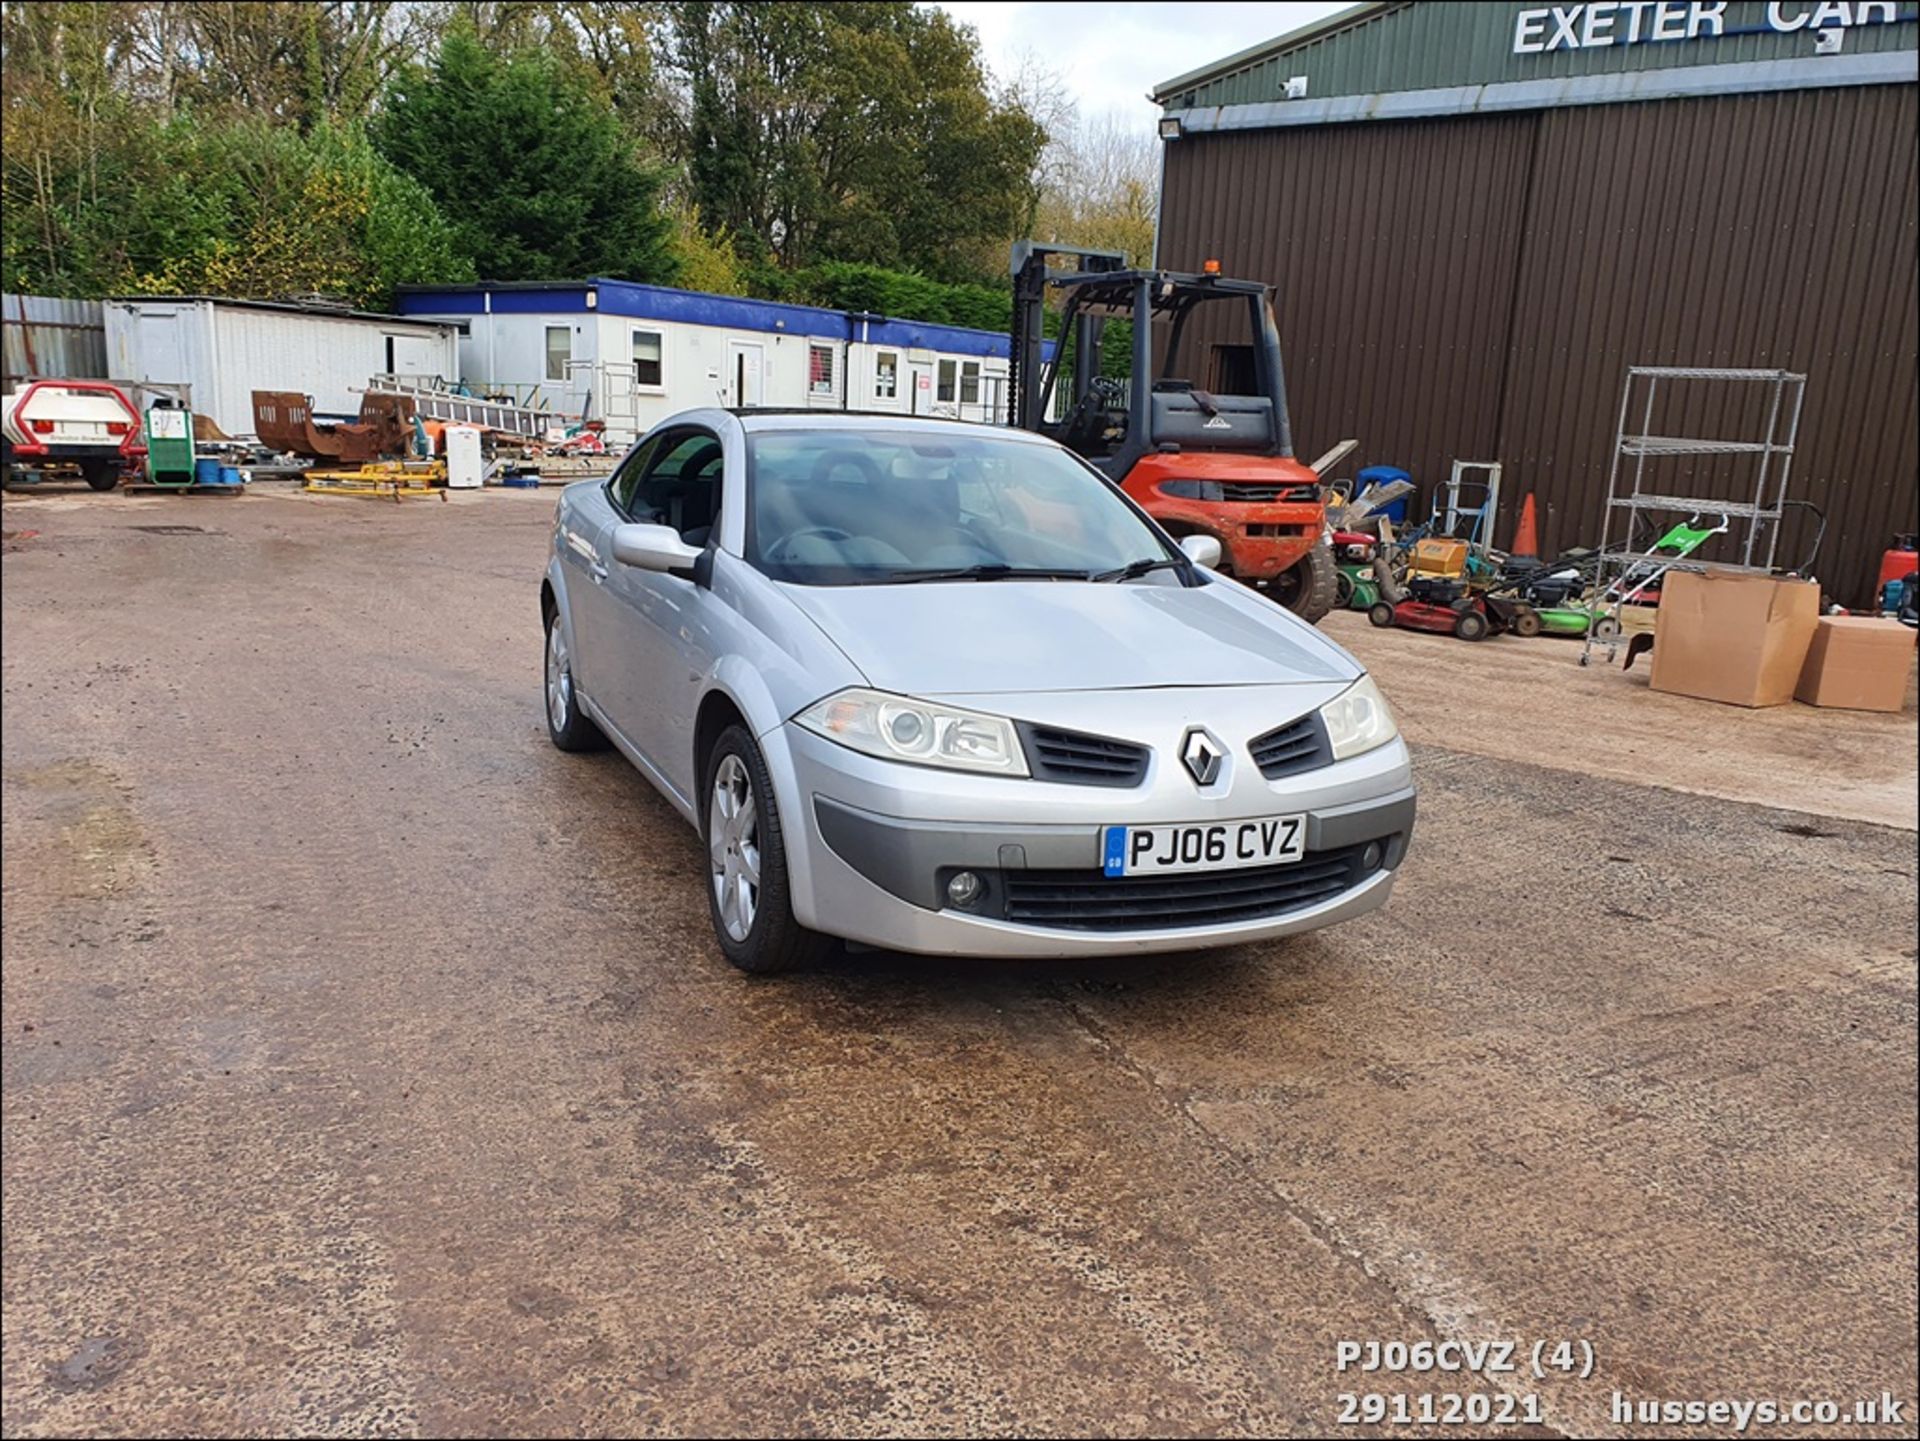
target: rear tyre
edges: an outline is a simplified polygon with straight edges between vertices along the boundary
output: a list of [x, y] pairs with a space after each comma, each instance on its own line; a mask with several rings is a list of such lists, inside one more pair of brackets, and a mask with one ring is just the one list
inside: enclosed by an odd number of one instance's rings
[[1476, 610], [1469, 609], [1460, 613], [1457, 617], [1454, 626], [1454, 633], [1458, 638], [1468, 641], [1480, 641], [1487, 637], [1492, 627], [1486, 615]]
[[1355, 586], [1353, 579], [1344, 569], [1337, 573], [1336, 586], [1336, 605], [1343, 610], [1352, 607]]
[[1526, 638], [1538, 636], [1544, 630], [1544, 624], [1538, 613], [1529, 607], [1523, 607], [1516, 612], [1512, 624], [1513, 631], [1519, 636]]
[[116, 489], [120, 483], [121, 476], [117, 466], [107, 461], [83, 461], [80, 466], [82, 475], [89, 487], [98, 492], [107, 492]]
[[1275, 578], [1271, 584], [1276, 600], [1307, 623], [1317, 623], [1334, 608], [1338, 592], [1339, 570], [1330, 544], [1323, 538], [1292, 567]]
[[721, 733], [706, 766], [703, 833], [710, 857], [708, 895], [714, 931], [722, 951], [733, 965], [750, 974], [768, 975], [809, 966], [819, 961], [833, 945], [831, 939], [803, 927], [792, 914], [782, 826], [770, 777], [758, 745], [747, 730], [735, 724]]
[[549, 611], [546, 618], [544, 686], [545, 709], [550, 739], [558, 749], [568, 752], [585, 752], [605, 748], [606, 738], [582, 709], [571, 671], [571, 655], [556, 611]]
[[1371, 624], [1380, 628], [1391, 628], [1395, 622], [1394, 606], [1382, 600], [1369, 608], [1368, 615]]

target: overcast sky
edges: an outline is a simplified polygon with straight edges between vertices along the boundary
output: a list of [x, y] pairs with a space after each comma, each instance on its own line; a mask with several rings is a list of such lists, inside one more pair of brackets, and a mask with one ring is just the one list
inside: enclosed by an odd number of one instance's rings
[[1030, 52], [1061, 75], [1084, 117], [1112, 109], [1138, 116], [1143, 128], [1152, 125], [1156, 111], [1144, 98], [1154, 85], [1338, 11], [1345, 3], [1152, 3], [943, 3], [939, 6], [978, 30], [986, 60], [998, 76], [1016, 69], [1023, 52]]

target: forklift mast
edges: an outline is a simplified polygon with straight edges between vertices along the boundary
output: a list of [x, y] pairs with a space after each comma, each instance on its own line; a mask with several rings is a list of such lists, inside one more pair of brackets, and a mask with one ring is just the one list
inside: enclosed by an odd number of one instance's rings
[[[1053, 256], [1077, 256], [1081, 271], [1105, 273], [1123, 269], [1126, 261], [1120, 252], [1027, 241], [1016, 242], [1012, 247], [1013, 307], [1010, 358], [1011, 423], [1015, 428], [1035, 430], [1044, 418], [1042, 395], [1049, 379], [1043, 363], [1045, 295], [1050, 276], [1048, 261]], [[1078, 316], [1073, 352], [1078, 356], [1097, 355], [1103, 319], [1089, 314]], [[1095, 369], [1083, 362], [1076, 364], [1073, 401], [1077, 404], [1087, 394]], [[1064, 348], [1066, 337], [1064, 331], [1059, 344]]]

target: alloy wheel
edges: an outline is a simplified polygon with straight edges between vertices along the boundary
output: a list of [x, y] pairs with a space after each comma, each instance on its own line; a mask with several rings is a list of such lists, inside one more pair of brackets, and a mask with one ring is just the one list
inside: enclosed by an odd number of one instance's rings
[[716, 769], [708, 820], [708, 833], [712, 882], [721, 921], [732, 941], [744, 943], [752, 929], [758, 906], [760, 883], [760, 852], [757, 827], [757, 805], [749, 772], [739, 755], [727, 754]]
[[572, 697], [572, 689], [567, 650], [560, 623], [557, 616], [549, 628], [547, 651], [546, 692], [550, 723], [555, 731], [564, 731], [567, 726]]

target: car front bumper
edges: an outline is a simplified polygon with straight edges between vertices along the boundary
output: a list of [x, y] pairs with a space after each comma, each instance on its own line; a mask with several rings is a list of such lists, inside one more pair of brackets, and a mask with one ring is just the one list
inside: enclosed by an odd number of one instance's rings
[[[1140, 787], [1121, 789], [975, 776], [876, 760], [789, 724], [763, 739], [788, 783], [780, 786], [793, 907], [801, 923], [844, 939], [911, 953], [1038, 958], [1111, 955], [1199, 949], [1295, 934], [1352, 919], [1385, 903], [1412, 834], [1415, 804], [1406, 748], [1399, 739], [1364, 755], [1274, 782], [1263, 778], [1243, 752], [1225, 782], [1203, 797], [1171, 758], [1185, 717], [1169, 711], [1134, 730], [1159, 731], [1147, 780]], [[1306, 855], [1301, 862], [1260, 872], [1278, 887], [1267, 912], [1223, 921], [1156, 923], [1144, 914], [1100, 923], [1048, 924], [1026, 918], [1016, 893], [1059, 883], [1104, 900], [1112, 893], [1101, 872], [1101, 834], [1106, 825], [1220, 822], [1285, 814], [1307, 817]], [[946, 882], [960, 870], [972, 870], [985, 884], [982, 899], [967, 909], [947, 903]], [[1295, 697], [1298, 714], [1331, 696]], [[1255, 715], [1256, 689], [1246, 688], [1237, 698]], [[1205, 872], [1200, 877], [1256, 877], [1246, 872]]]

